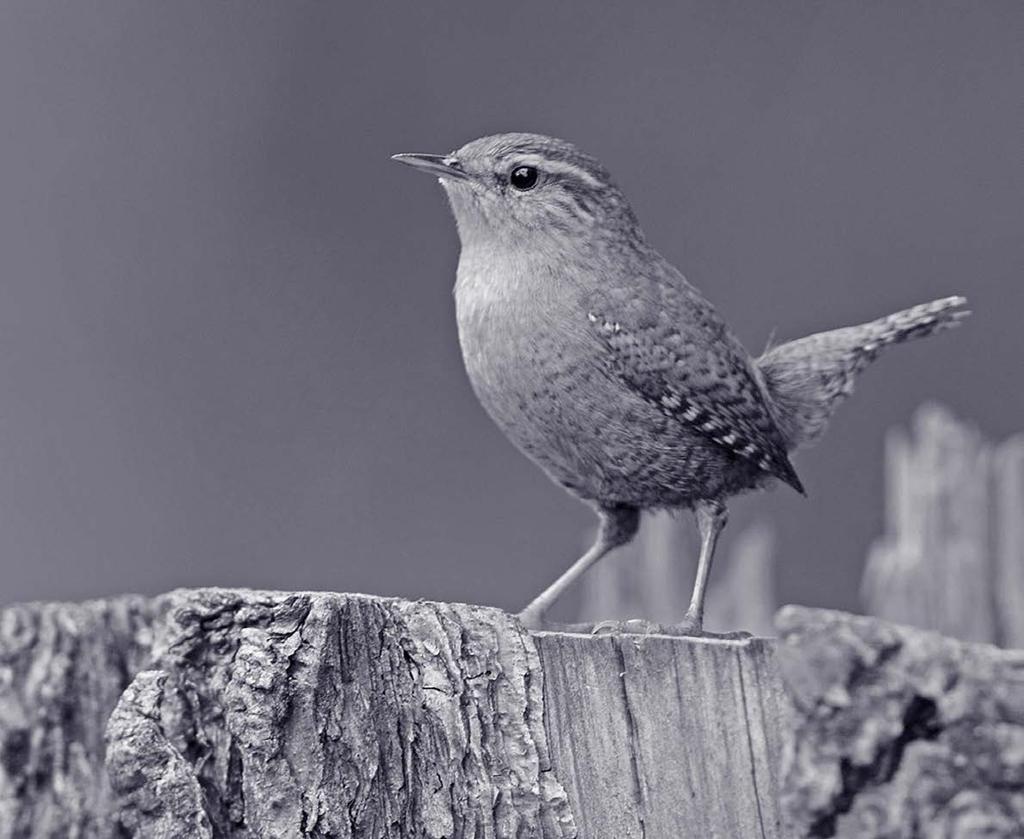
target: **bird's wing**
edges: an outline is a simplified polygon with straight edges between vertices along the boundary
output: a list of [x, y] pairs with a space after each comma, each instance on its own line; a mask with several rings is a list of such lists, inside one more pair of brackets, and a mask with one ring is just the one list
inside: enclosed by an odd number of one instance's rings
[[788, 457], [785, 442], [744, 348], [728, 329], [710, 303], [682, 279], [678, 284], [657, 286], [656, 293], [597, 300], [586, 314], [588, 324], [606, 348], [610, 369], [638, 393], [665, 413], [738, 457], [751, 462], [804, 494], [804, 489]]

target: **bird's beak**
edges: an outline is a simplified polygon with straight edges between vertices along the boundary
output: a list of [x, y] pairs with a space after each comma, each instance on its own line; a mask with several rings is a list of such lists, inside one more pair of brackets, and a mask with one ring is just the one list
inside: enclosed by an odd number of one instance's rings
[[391, 159], [410, 166], [440, 178], [447, 178], [466, 181], [469, 177], [457, 159], [450, 155], [446, 156], [427, 154], [406, 153], [393, 155]]

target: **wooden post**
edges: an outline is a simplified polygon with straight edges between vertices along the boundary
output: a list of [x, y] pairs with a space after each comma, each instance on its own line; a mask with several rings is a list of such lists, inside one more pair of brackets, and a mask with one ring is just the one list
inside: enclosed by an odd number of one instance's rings
[[744, 641], [706, 641], [654, 636], [588, 636], [544, 632], [536, 637], [542, 666], [547, 730], [553, 772], [567, 790], [578, 836], [635, 839], [659, 837], [784, 838], [778, 805], [777, 773], [785, 727], [785, 708], [775, 666], [773, 644], [761, 638]]
[[888, 434], [886, 448], [886, 481], [887, 533], [872, 547], [864, 574], [863, 591], [867, 611], [882, 618], [934, 629], [965, 640], [996, 642], [1009, 646], [1024, 646], [1024, 524], [1024, 437], [1016, 436], [997, 446], [986, 441], [975, 428], [954, 418], [947, 410], [935, 405], [924, 405], [915, 414], [911, 435], [897, 428]]
[[173, 837], [574, 837], [737, 836], [781, 838], [774, 771], [781, 745], [781, 696], [769, 642], [690, 641], [661, 637], [616, 638], [524, 631], [511, 615], [490, 608], [341, 595], [202, 590], [164, 595], [145, 609], [136, 602], [13, 608], [3, 615], [0, 659], [11, 669], [0, 695], [0, 837], [116, 835], [115, 824], [130, 835], [158, 839]]
[[1024, 833], [1024, 652], [956, 641], [933, 633], [824, 610], [785, 607], [776, 619], [781, 634], [778, 659], [794, 711], [783, 764], [782, 808], [791, 836], [849, 839], [1011, 839]]
[[1000, 642], [1007, 647], [1024, 648], [1024, 434], [1017, 434], [998, 446], [993, 458], [996, 502], [996, 556], [995, 593], [1000, 626]]
[[[1020, 745], [1024, 740], [1024, 662], [1019, 654], [961, 644], [868, 619], [794, 608], [784, 613], [782, 645], [763, 639], [732, 641], [525, 632], [512, 616], [491, 608], [335, 594], [200, 590], [87, 604], [29, 605], [0, 610], [0, 837], [110, 839], [349, 837], [672, 839], [691, 836], [754, 839], [815, 837], [1016, 836], [1022, 814]], [[954, 823], [983, 825], [988, 832], [929, 832]], [[884, 808], [886, 832], [869, 832], [877, 807]]]

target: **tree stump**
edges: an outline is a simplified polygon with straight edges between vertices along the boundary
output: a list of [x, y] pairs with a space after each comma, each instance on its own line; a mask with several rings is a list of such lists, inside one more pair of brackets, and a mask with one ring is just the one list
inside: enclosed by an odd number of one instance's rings
[[1019, 655], [845, 615], [791, 608], [782, 613], [783, 641], [527, 633], [512, 616], [491, 608], [321, 593], [277, 593], [209, 589], [79, 604], [13, 606], [0, 611], [0, 837], [233, 837], [482, 837], [620, 839], [855, 837], [1020, 837], [1024, 756], [1022, 663]]
[[783, 772], [783, 809], [793, 836], [853, 839], [1007, 839], [1024, 836], [1024, 651], [1006, 651], [987, 645], [960, 642], [929, 632], [833, 612], [786, 606], [776, 619], [781, 636], [778, 657], [794, 710], [794, 727], [788, 738]]

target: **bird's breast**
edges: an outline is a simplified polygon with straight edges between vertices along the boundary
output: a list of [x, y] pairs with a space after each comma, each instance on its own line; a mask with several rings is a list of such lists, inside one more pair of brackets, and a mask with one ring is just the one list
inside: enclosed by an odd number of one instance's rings
[[553, 455], [564, 446], [576, 445], [571, 438], [579, 432], [577, 413], [583, 405], [578, 396], [582, 385], [593, 373], [597, 360], [588, 342], [585, 311], [581, 315], [573, 287], [566, 285], [547, 267], [533, 268], [528, 258], [506, 259], [499, 254], [472, 255], [461, 258], [455, 294], [460, 343], [468, 376], [481, 403], [503, 431], [519, 446], [539, 458], [541, 449]]
[[556, 303], [531, 268], [520, 260], [493, 253], [464, 256], [460, 259], [455, 295], [460, 344], [468, 375], [481, 400], [489, 411], [506, 416], [511, 408], [504, 403], [522, 403], [559, 361], [551, 348]]

